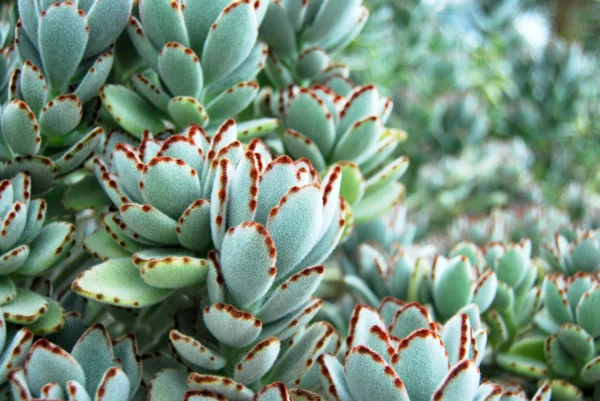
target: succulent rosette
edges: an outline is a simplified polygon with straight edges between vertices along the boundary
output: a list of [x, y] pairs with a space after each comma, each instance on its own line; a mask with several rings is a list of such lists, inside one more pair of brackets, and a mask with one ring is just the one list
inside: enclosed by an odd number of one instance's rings
[[282, 139], [286, 152], [294, 158], [308, 158], [317, 171], [322, 171], [332, 165], [341, 166], [343, 175], [342, 194], [352, 208], [355, 221], [359, 223], [371, 220], [390, 210], [404, 194], [404, 187], [397, 181], [407, 169], [409, 162], [408, 157], [402, 156], [390, 162], [388, 159], [405, 136], [404, 132], [383, 128], [392, 110], [392, 99], [382, 97], [373, 85], [349, 87], [340, 95], [327, 86], [317, 85], [310, 88], [291, 87], [277, 96], [266, 89], [259, 99], [259, 107], [264, 108], [266, 112], [281, 117], [285, 129]]
[[11, 370], [21, 367], [25, 361], [26, 355], [33, 342], [34, 334], [29, 328], [25, 327], [18, 329], [12, 325], [7, 326], [2, 310], [0, 310], [0, 359], [2, 363], [0, 366], [0, 400], [10, 400], [11, 392], [10, 386], [7, 382], [8, 376]]
[[[266, 44], [257, 41], [258, 29], [269, 2], [265, 0], [258, 1], [242, 0], [209, 1], [153, 0], [139, 3], [139, 18], [132, 17], [127, 30], [135, 48], [149, 69], [131, 77], [131, 84], [135, 92], [123, 86], [108, 85], [100, 92], [104, 105], [117, 123], [132, 134], [139, 136], [147, 129], [157, 132], [165, 128], [164, 121], [169, 120], [181, 129], [191, 123], [206, 127], [218, 127], [223, 121], [240, 113], [252, 102], [258, 92], [258, 85], [254, 78], [263, 68], [267, 52]], [[277, 120], [267, 119], [252, 122], [255, 126], [267, 130], [277, 127]]]
[[46, 224], [47, 202], [42, 199], [32, 199], [32, 182], [30, 173], [19, 173], [10, 180], [0, 181], [0, 216], [2, 220], [2, 229], [0, 233], [0, 272], [0, 305], [2, 305], [4, 317], [8, 322], [29, 326], [35, 333], [48, 333], [58, 331], [64, 323], [64, 310], [56, 301], [30, 290], [29, 279], [46, 274], [66, 258], [74, 244], [75, 225], [66, 222], [56, 221]]
[[[364, 400], [379, 399], [407, 401], [420, 400], [501, 400], [502, 387], [491, 383], [481, 383], [477, 360], [482, 357], [480, 351], [485, 348], [474, 336], [471, 326], [472, 319], [479, 319], [477, 314], [460, 313], [454, 316], [443, 326], [430, 320], [427, 309], [416, 303], [405, 304], [390, 298], [381, 303], [379, 311], [365, 305], [358, 305], [354, 310], [350, 323], [350, 333], [347, 339], [347, 353], [343, 363], [333, 355], [327, 354], [320, 357], [322, 387], [330, 398], [340, 400]], [[549, 389], [543, 389], [546, 394], [541, 400], [550, 400]]]
[[498, 364], [508, 371], [528, 377], [537, 378], [552, 377], [551, 384], [556, 391], [558, 400], [584, 400], [583, 389], [593, 387], [600, 379], [600, 356], [598, 352], [597, 339], [600, 334], [599, 330], [600, 284], [598, 278], [587, 273], [581, 272], [569, 277], [561, 274], [550, 274], [545, 277], [542, 288], [544, 307], [535, 317], [535, 324], [542, 332], [521, 338], [507, 353], [498, 355]]
[[258, 36], [269, 44], [269, 56], [266, 62], [265, 72], [274, 87], [283, 89], [294, 83], [311, 82], [346, 81], [349, 74], [349, 68], [343, 64], [334, 62], [331, 57], [341, 51], [353, 41], [367, 22], [369, 11], [362, 4], [362, 0], [336, 0], [332, 1], [320, 0], [307, 1], [293, 0], [289, 1], [270, 1]]
[[23, 366], [12, 371], [9, 376], [13, 400], [26, 401], [37, 399], [67, 400], [71, 401], [96, 400], [126, 401], [133, 399], [140, 387], [142, 372], [141, 358], [138, 354], [135, 336], [129, 335], [113, 341], [103, 325], [95, 324], [81, 336], [71, 351], [67, 351], [45, 339], [38, 340], [29, 348]]
[[541, 248], [541, 254], [552, 270], [568, 275], [574, 275], [580, 272], [592, 274], [600, 271], [600, 243], [597, 232], [590, 231], [578, 235], [571, 232], [556, 233], [552, 241]]
[[[248, 241], [248, 248], [237, 246], [239, 260], [243, 261], [258, 239], [268, 236], [273, 242], [272, 249], [277, 249], [276, 277], [280, 280], [298, 272], [303, 268], [319, 264], [328, 256], [337, 244], [345, 228], [347, 208], [340, 195], [341, 173], [339, 166], [330, 169], [322, 181], [306, 159], [294, 162], [286, 155], [273, 160], [266, 146], [258, 140], [251, 142], [246, 149], [237, 139], [237, 129], [234, 120], [228, 120], [211, 139], [197, 126], [189, 126], [182, 134], [159, 140], [146, 135], [138, 148], [119, 142], [106, 161], [95, 159], [97, 177], [119, 211], [106, 214], [102, 219], [105, 228], [86, 239], [85, 245], [92, 254], [108, 261], [86, 272], [73, 283], [73, 289], [82, 295], [120, 306], [141, 307], [156, 303], [170, 295], [173, 290], [206, 281], [210, 262], [203, 256], [213, 247], [220, 251], [229, 237], [248, 233], [241, 241]], [[251, 224], [251, 228], [231, 229], [244, 224]], [[109, 138], [106, 147], [111, 148], [113, 138]], [[229, 251], [221, 257], [228, 257], [234, 250]]]
[[109, 75], [114, 60], [111, 46], [125, 27], [132, 7], [132, 0], [91, 1], [77, 4], [71, 1], [51, 3], [35, 0], [20, 0], [18, 4], [20, 18], [16, 26], [16, 43], [19, 54], [24, 63], [12, 73], [9, 84], [8, 101], [2, 108], [1, 123], [1, 142], [0, 160], [4, 161], [0, 174], [5, 179], [20, 171], [29, 171], [34, 179], [33, 193], [43, 193], [51, 188], [57, 176], [62, 176], [80, 166], [89, 156], [100, 141], [103, 130], [95, 125], [100, 102], [97, 98], [98, 91]]

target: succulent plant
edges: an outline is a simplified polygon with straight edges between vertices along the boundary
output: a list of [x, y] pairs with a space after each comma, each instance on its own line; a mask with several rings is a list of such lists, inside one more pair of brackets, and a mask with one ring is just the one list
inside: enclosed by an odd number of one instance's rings
[[471, 216], [460, 216], [454, 219], [449, 231], [449, 236], [455, 243], [465, 240], [470, 241], [481, 247], [492, 242], [518, 242], [526, 237], [532, 241], [532, 251], [535, 256], [540, 252], [540, 245], [551, 239], [553, 234], [560, 229], [570, 225], [569, 215], [562, 210], [555, 207], [534, 204], [529, 206], [503, 209], [494, 209], [490, 214]]
[[362, 0], [345, 1], [341, 0], [332, 1], [316, 0], [311, 2], [298, 0], [286, 1], [269, 1], [264, 21], [259, 30], [259, 37], [269, 45], [269, 56], [266, 62], [265, 71], [274, 88], [283, 89], [294, 83], [311, 82], [326, 83], [329, 79], [344, 80], [348, 77], [349, 69], [345, 65], [334, 62], [331, 57], [345, 48], [360, 32], [367, 21], [369, 13], [366, 7], [362, 6]]
[[[347, 339], [347, 353], [343, 365], [334, 355], [326, 354], [320, 357], [322, 387], [332, 399], [357, 401], [375, 399], [398, 400], [499, 400], [502, 393], [500, 386], [490, 384], [480, 384], [480, 375], [476, 360], [480, 354], [479, 349], [485, 349], [485, 342], [475, 337], [471, 325], [471, 316], [465, 313], [457, 314], [443, 327], [431, 321], [426, 308], [416, 303], [403, 304], [390, 298], [380, 304], [379, 312], [365, 305], [358, 305], [354, 310], [350, 323], [350, 334]], [[479, 318], [476, 313], [473, 318]]]
[[[136, 92], [122, 86], [109, 85], [102, 89], [101, 94], [105, 107], [118, 124], [134, 135], [141, 136], [146, 129], [156, 133], [164, 129], [164, 120], [170, 120], [181, 129], [191, 123], [206, 127], [211, 126], [216, 128], [227, 119], [235, 116], [250, 104], [258, 92], [258, 84], [254, 79], [264, 66], [267, 50], [264, 42], [257, 42], [258, 28], [263, 18], [269, 2], [265, 0], [231, 0], [213, 1], [154, 0], [139, 3], [139, 18], [132, 17], [128, 26], [128, 32], [135, 48], [150, 70], [143, 71], [131, 77], [131, 85]], [[276, 122], [270, 121], [271, 128], [276, 127]]]
[[541, 249], [541, 253], [545, 260], [553, 270], [568, 275], [574, 275], [579, 272], [583, 272], [592, 274], [596, 272], [600, 271], [600, 243], [596, 232], [588, 231], [570, 240], [564, 233], [555, 233], [553, 240], [550, 244], [545, 244]]
[[516, 139], [507, 142], [489, 141], [478, 147], [465, 148], [458, 157], [447, 156], [438, 161], [423, 165], [419, 171], [416, 183], [417, 191], [405, 200], [410, 211], [423, 206], [430, 212], [430, 224], [446, 224], [452, 217], [466, 213], [487, 213], [490, 209], [507, 204], [519, 204], [535, 202], [541, 200], [541, 190], [534, 180], [530, 171], [534, 158], [533, 153], [521, 139]]
[[[85, 273], [73, 283], [73, 289], [82, 295], [125, 307], [142, 307], [161, 301], [176, 289], [206, 281], [210, 262], [202, 258], [211, 247], [221, 250], [233, 231], [235, 227], [246, 224], [250, 227], [235, 232], [248, 232], [240, 241], [248, 241], [248, 249], [240, 248], [244, 253], [256, 249], [258, 238], [270, 238], [272, 252], [278, 252], [277, 264], [273, 266], [278, 281], [323, 261], [336, 246], [345, 228], [347, 208], [339, 194], [341, 182], [341, 168], [331, 168], [322, 181], [307, 160], [292, 161], [287, 155], [273, 160], [266, 146], [258, 140], [251, 142], [247, 151], [237, 139], [237, 130], [234, 120], [227, 120], [213, 138], [208, 138], [199, 126], [191, 126], [181, 134], [162, 141], [147, 134], [138, 148], [123, 143], [117, 144], [106, 162], [96, 158], [96, 173], [106, 192], [119, 209], [119, 213], [109, 213], [102, 218], [105, 230], [87, 238], [85, 245], [96, 257], [109, 260]], [[227, 263], [245, 260], [246, 256], [229, 251], [222, 256], [237, 255]], [[271, 258], [268, 252], [256, 256]], [[105, 146], [112, 147], [111, 137]], [[275, 273], [264, 278], [275, 278]]]
[[432, 258], [425, 258], [426, 253], [421, 253], [419, 258], [412, 255], [400, 247], [396, 253], [389, 257], [370, 244], [364, 243], [357, 246], [357, 276], [351, 275], [344, 277], [344, 283], [360, 300], [374, 306], [382, 299], [389, 296], [407, 301], [416, 301], [428, 306], [437, 320], [444, 321], [465, 308], [476, 305], [479, 313], [484, 313], [492, 305], [498, 285], [498, 278], [493, 270], [482, 271], [479, 267], [480, 261], [471, 259], [457, 251], [471, 246], [467, 244], [458, 244], [450, 260], [440, 254]]
[[0, 234], [2, 238], [0, 245], [3, 254], [0, 258], [2, 267], [1, 302], [5, 319], [9, 322], [29, 326], [34, 332], [45, 333], [57, 331], [64, 321], [64, 311], [57, 302], [29, 290], [28, 286], [21, 285], [30, 278], [42, 275], [54, 267], [68, 255], [74, 243], [75, 226], [69, 223], [57, 221], [44, 225], [47, 208], [45, 199], [32, 199], [31, 184], [31, 175], [27, 173], [19, 173], [10, 180], [0, 181], [0, 212], [4, 226]]
[[390, 99], [382, 97], [374, 86], [370, 85], [353, 88], [346, 86], [342, 97], [327, 86], [315, 85], [309, 89], [305, 88], [291, 87], [276, 97], [268, 88], [259, 99], [259, 105], [282, 118], [285, 129], [282, 139], [286, 151], [294, 158], [307, 157], [318, 171], [323, 171], [329, 166], [335, 164], [341, 167], [343, 176], [342, 195], [352, 207], [355, 222], [359, 223], [373, 219], [387, 211], [403, 196], [404, 188], [397, 180], [406, 170], [409, 163], [408, 158], [402, 156], [390, 162], [386, 160], [406, 135], [402, 132], [383, 128], [393, 105]]
[[16, 42], [21, 59], [25, 61], [21, 67], [14, 70], [11, 76], [8, 96], [9, 102], [2, 108], [1, 125], [2, 133], [0, 159], [5, 163], [0, 170], [0, 174], [6, 179], [19, 171], [29, 170], [33, 176], [35, 193], [42, 193], [51, 188], [57, 175], [63, 175], [78, 167], [86, 160], [101, 140], [102, 129], [94, 126], [99, 104], [96, 98], [100, 87], [104, 84], [112, 68], [113, 56], [110, 46], [125, 27], [132, 5], [132, 0], [91, 1], [79, 4], [69, 1], [50, 3], [38, 0], [18, 0], [20, 19], [16, 26]]
[[560, 389], [561, 399], [583, 400], [582, 388], [593, 387], [600, 379], [600, 357], [595, 342], [599, 334], [598, 316], [600, 297], [600, 283], [598, 278], [587, 273], [580, 272], [570, 277], [559, 274], [550, 274], [545, 277], [543, 285], [543, 294], [544, 308], [535, 316], [535, 323], [545, 335], [534, 335], [526, 337], [515, 343], [508, 353], [499, 355], [498, 362], [506, 370], [522, 375], [536, 378], [545, 377], [557, 378], [551, 381], [553, 388]]
[[138, 354], [135, 337], [130, 335], [113, 341], [102, 324], [95, 324], [84, 333], [69, 353], [65, 350], [45, 339], [41, 339], [35, 342], [28, 351], [23, 367], [13, 370], [9, 376], [14, 400], [27, 401], [34, 399], [71, 400], [104, 400], [125, 401], [133, 399], [140, 385], [142, 374], [141, 358]]
[[27, 353], [33, 342], [34, 335], [30, 329], [25, 327], [18, 329], [11, 325], [7, 326], [4, 316], [0, 309], [0, 359], [2, 363], [0, 366], [0, 399], [5, 400], [10, 399], [10, 387], [7, 383], [7, 378], [10, 371], [23, 365]]

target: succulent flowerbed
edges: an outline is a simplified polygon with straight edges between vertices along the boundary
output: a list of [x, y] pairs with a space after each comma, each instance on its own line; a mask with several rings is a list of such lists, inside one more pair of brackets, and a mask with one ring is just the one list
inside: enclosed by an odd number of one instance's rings
[[[388, 401], [579, 401], [600, 399], [600, 233], [594, 231], [586, 201], [576, 195], [586, 214], [575, 222], [565, 211], [544, 205], [531, 166], [531, 153], [523, 142], [496, 142], [424, 165], [412, 183], [408, 214], [402, 177], [410, 165], [403, 146], [411, 135], [392, 122], [393, 100], [372, 83], [355, 81], [341, 55], [366, 26], [370, 12], [362, 0], [19, 0], [3, 7], [0, 19], [0, 400], [137, 401]], [[450, 216], [458, 215], [447, 230], [428, 235], [427, 226]], [[455, 113], [473, 116], [472, 105], [457, 103], [447, 110], [449, 125]], [[508, 196], [516, 208], [488, 212]]]

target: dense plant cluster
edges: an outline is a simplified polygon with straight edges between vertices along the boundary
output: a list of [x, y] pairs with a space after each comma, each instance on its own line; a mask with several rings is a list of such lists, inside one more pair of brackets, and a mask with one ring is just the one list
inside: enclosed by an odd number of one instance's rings
[[[2, 7], [0, 22], [0, 400], [130, 401], [369, 401], [582, 401], [600, 398], [600, 233], [594, 231], [596, 211], [588, 189], [573, 182], [562, 198], [564, 209], [544, 204], [545, 188], [532, 168], [541, 154], [546, 165], [554, 165], [553, 152], [533, 146], [546, 139], [529, 137], [531, 126], [561, 138], [579, 114], [581, 75], [563, 73], [579, 55], [575, 49], [549, 48], [539, 62], [514, 61], [520, 72], [518, 109], [484, 114], [476, 91], [435, 104], [385, 96], [399, 85], [390, 81], [378, 86], [362, 78], [378, 71], [348, 67], [368, 58], [359, 49], [378, 32], [396, 35], [406, 50], [398, 60], [379, 60], [391, 69], [419, 65], [429, 94], [453, 87], [461, 61], [444, 58], [454, 39], [426, 29], [438, 18], [422, 3], [400, 8], [391, 25], [385, 6], [371, 14], [363, 0], [20, 0]], [[507, 34], [502, 12], [480, 7], [473, 17], [486, 35]], [[505, 97], [501, 64], [485, 66], [498, 78], [485, 88], [491, 102]], [[497, 132], [499, 124], [514, 125], [511, 141], [481, 141]], [[439, 45], [435, 61], [421, 44], [431, 40]], [[550, 76], [565, 91], [562, 97], [548, 92]], [[409, 197], [399, 181], [408, 170]], [[420, 131], [426, 141], [437, 136], [437, 146], [419, 143]], [[377, 51], [391, 51], [397, 51], [395, 39]]]

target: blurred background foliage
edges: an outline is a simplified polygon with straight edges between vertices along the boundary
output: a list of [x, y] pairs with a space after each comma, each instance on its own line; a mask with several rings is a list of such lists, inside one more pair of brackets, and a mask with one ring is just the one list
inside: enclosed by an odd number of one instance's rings
[[345, 60], [354, 70], [353, 79], [358, 82], [374, 82], [396, 100], [392, 124], [408, 132], [409, 137], [399, 151], [411, 157], [410, 175], [407, 179], [407, 204], [412, 215], [433, 231], [445, 229], [456, 215], [486, 213], [495, 208], [518, 207], [543, 203], [556, 206], [570, 213], [573, 220], [595, 226], [589, 216], [595, 215], [600, 184], [600, 1], [590, 0], [368, 0], [371, 16], [364, 31], [345, 54]]

